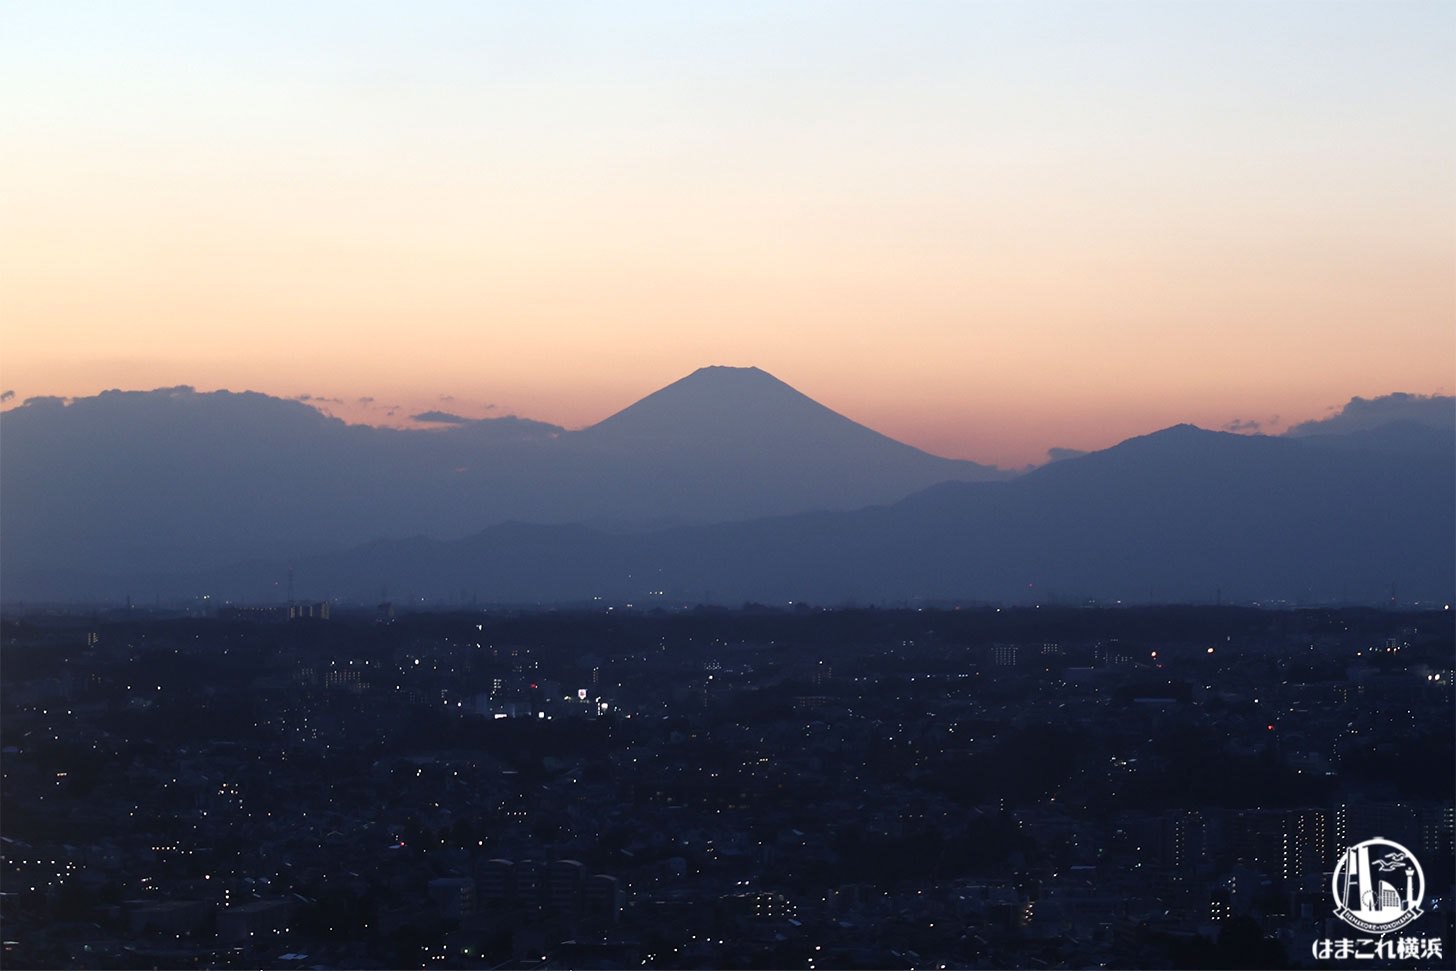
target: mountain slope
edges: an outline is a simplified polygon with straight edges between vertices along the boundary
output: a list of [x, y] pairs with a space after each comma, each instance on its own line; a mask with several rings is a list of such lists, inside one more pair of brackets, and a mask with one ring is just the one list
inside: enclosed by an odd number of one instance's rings
[[1456, 583], [1456, 447], [1448, 440], [1397, 451], [1337, 447], [1297, 439], [1236, 436], [1181, 425], [1086, 456], [1049, 465], [1010, 482], [946, 483], [890, 505], [615, 536], [580, 527], [503, 525], [456, 542], [381, 543], [343, 556], [321, 556], [159, 581], [168, 593], [265, 599], [292, 565], [302, 594], [370, 598], [382, 587], [411, 597], [454, 598], [462, 592], [494, 602], [564, 602], [603, 597], [640, 603], [714, 601], [895, 602], [920, 598], [1026, 602], [1100, 600], [1386, 601], [1393, 586], [1402, 600], [1449, 598]]
[[[706, 367], [658, 391], [596, 425], [570, 436], [567, 443], [618, 511], [638, 520], [680, 522], [706, 518], [741, 519], [817, 509], [849, 509], [891, 501], [944, 480], [979, 481], [1010, 477], [994, 467], [936, 457], [885, 436], [828, 409], [758, 368]], [[716, 517], [703, 517], [701, 509], [716, 509]]]

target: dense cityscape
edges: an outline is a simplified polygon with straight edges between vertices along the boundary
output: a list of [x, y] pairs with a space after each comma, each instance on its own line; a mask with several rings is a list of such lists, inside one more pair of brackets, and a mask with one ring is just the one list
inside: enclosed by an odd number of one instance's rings
[[1330, 876], [1347, 845], [1378, 836], [1408, 847], [1424, 866], [1425, 914], [1405, 932], [1426, 943], [1365, 966], [1450, 966], [1453, 894], [1453, 631], [1449, 609], [1055, 606], [870, 609], [745, 605], [741, 608], [405, 611], [303, 603], [263, 608], [13, 610], [3, 622], [1, 858], [4, 964], [9, 967], [553, 968], [1324, 967], [1316, 941], [1357, 937], [1334, 916]]

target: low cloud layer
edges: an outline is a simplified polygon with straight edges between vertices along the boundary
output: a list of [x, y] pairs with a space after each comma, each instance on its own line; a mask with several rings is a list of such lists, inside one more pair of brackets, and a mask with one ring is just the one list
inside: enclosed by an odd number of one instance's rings
[[414, 421], [424, 423], [451, 424], [464, 424], [471, 420], [453, 413], [436, 410], [431, 410], [408, 416]]
[[1236, 418], [1222, 426], [1222, 430], [1233, 433], [1244, 434], [1261, 434], [1278, 426], [1281, 420], [1277, 414], [1264, 419], [1248, 419]]
[[1399, 392], [1371, 399], [1355, 396], [1338, 411], [1326, 418], [1304, 422], [1290, 428], [1285, 434], [1292, 436], [1347, 433], [1372, 429], [1395, 422], [1409, 422], [1434, 428], [1456, 430], [1456, 397], [1448, 395], [1424, 395]]

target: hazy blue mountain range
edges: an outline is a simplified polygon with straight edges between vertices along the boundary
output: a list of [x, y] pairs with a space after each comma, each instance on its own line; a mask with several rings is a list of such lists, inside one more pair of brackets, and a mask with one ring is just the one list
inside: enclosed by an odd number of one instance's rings
[[254, 557], [293, 556], [411, 534], [452, 540], [502, 522], [583, 523], [614, 529], [724, 521], [891, 502], [940, 481], [1002, 479], [1011, 473], [974, 463], [937, 457], [888, 438], [829, 410], [757, 368], [703, 368], [593, 426], [577, 432], [519, 418], [454, 422], [442, 413], [440, 428], [404, 431], [345, 424], [300, 403], [253, 393], [198, 393], [186, 387], [146, 392], [111, 392], [72, 401], [37, 399], [0, 416], [1, 571], [12, 590], [37, 571], [86, 569], [107, 574], [134, 570], [185, 572]]
[[[477, 600], [514, 603], [614, 600], [652, 602], [901, 602], [918, 598], [1030, 602], [1101, 600], [1378, 601], [1447, 599], [1456, 585], [1456, 438], [1445, 424], [1453, 405], [1448, 397], [1429, 415], [1342, 430], [1338, 421], [1289, 436], [1236, 435], [1181, 425], [1079, 457], [1067, 457], [1008, 481], [940, 483], [895, 502], [862, 508], [636, 531], [609, 531], [578, 524], [501, 524], [457, 540], [380, 540], [337, 553], [265, 560], [214, 570], [131, 570], [124, 576], [27, 573], [35, 597], [65, 591], [90, 597], [202, 595], [256, 601], [277, 600], [291, 568], [299, 597]], [[635, 423], [632, 408], [598, 427], [600, 448], [610, 451], [640, 435], [657, 446], [674, 431], [672, 387], [638, 404], [652, 420]]]

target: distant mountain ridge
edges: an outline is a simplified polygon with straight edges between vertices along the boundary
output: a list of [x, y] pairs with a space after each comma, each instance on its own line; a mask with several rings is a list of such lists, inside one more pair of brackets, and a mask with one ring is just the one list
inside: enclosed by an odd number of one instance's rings
[[888, 505], [614, 535], [577, 525], [501, 525], [450, 543], [419, 539], [373, 543], [341, 554], [253, 564], [186, 575], [63, 580], [116, 600], [126, 581], [167, 595], [276, 600], [279, 580], [292, 568], [302, 596], [368, 599], [384, 588], [400, 599], [533, 603], [593, 602], [594, 598], [648, 605], [655, 603], [998, 601], [1002, 602], [1187, 601], [1389, 602], [1390, 598], [1448, 602], [1456, 582], [1456, 445], [1449, 437], [1395, 436], [1378, 448], [1302, 438], [1234, 435], [1183, 425], [1126, 441], [1112, 448], [1053, 463], [1010, 481], [942, 483]]
[[582, 432], [515, 417], [452, 423], [437, 429], [406, 431], [345, 424], [300, 403], [249, 392], [199, 393], [184, 387], [145, 392], [111, 392], [71, 401], [39, 399], [0, 415], [0, 571], [9, 590], [24, 589], [24, 577], [60, 570], [181, 571], [212, 568], [243, 559], [297, 556], [392, 536], [461, 537], [502, 522], [588, 523], [625, 530], [674, 523], [713, 522], [891, 502], [939, 481], [1005, 478], [1010, 472], [927, 454], [839, 416], [757, 368], [703, 368]]

